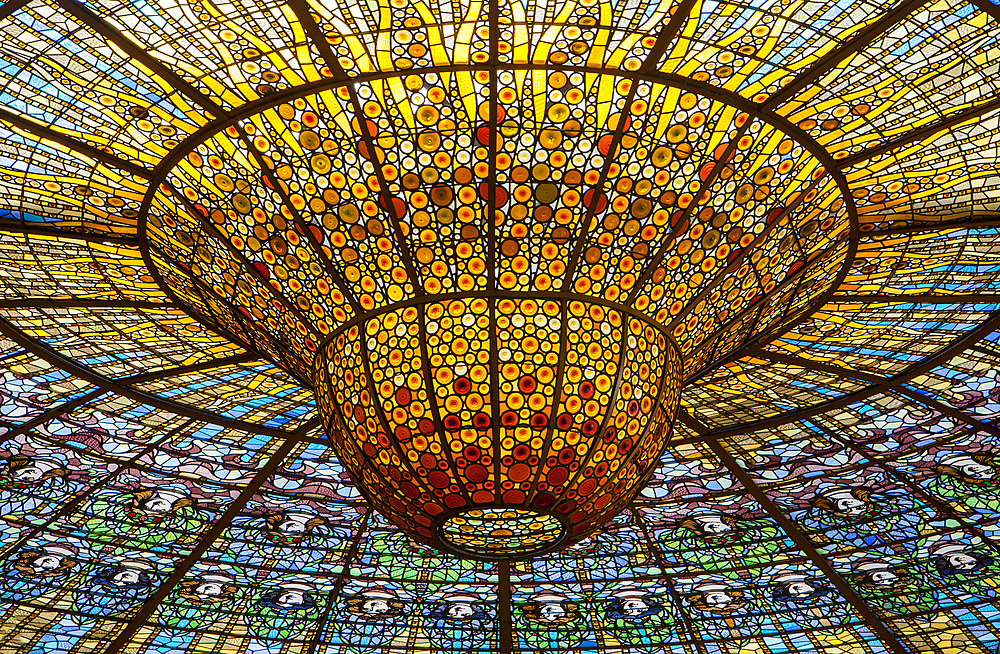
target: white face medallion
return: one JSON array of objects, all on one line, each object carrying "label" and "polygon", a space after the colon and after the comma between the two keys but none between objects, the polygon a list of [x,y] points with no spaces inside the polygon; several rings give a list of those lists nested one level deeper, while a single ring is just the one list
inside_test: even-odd
[{"label": "white face medallion", "polygon": [[871,576],[872,581],[877,585],[884,586],[891,586],[899,577],[890,571],[886,570],[872,573]]},{"label": "white face medallion", "polygon": [[41,480],[44,473],[40,468],[30,464],[16,470],[12,473],[12,477],[16,482],[31,483]]},{"label": "white face medallion", "polygon": [[648,604],[640,598],[624,600],[623,605],[623,614],[630,616],[637,616],[642,614],[650,608]]},{"label": "white face medallion", "polygon": [[141,508],[148,513],[162,514],[169,513],[173,508],[173,502],[168,498],[164,497],[155,491],[154,494],[140,504]]},{"label": "white face medallion", "polygon": [[979,561],[975,557],[965,553],[959,553],[949,554],[946,558],[953,569],[960,571],[967,571],[975,569]]},{"label": "white face medallion", "polygon": [[703,598],[705,603],[712,608],[720,609],[724,609],[732,604],[732,598],[726,593],[722,591],[712,591],[705,593]]},{"label": "white face medallion", "polygon": [[304,533],[307,529],[306,520],[303,516],[294,515],[285,517],[278,525],[278,530],[283,533],[290,534],[297,534]]},{"label": "white face medallion", "polygon": [[133,585],[139,583],[140,579],[140,574],[136,571],[127,569],[119,572],[112,576],[112,581],[118,586]]},{"label": "white face medallion", "polygon": [[722,519],[716,516],[695,517],[695,520],[698,524],[701,531],[705,534],[720,534],[732,531],[732,526],[723,521]]},{"label": "white face medallion", "polygon": [[470,603],[462,602],[457,602],[449,605],[446,612],[449,617],[458,618],[464,618],[473,615],[474,609]]},{"label": "white face medallion", "polygon": [[390,608],[389,604],[384,599],[369,599],[362,604],[362,610],[366,613],[372,615],[381,615],[389,612]]},{"label": "white face medallion", "polygon": [[203,582],[194,589],[194,593],[200,597],[207,598],[222,596],[223,589],[222,584],[215,582]]},{"label": "white face medallion", "polygon": [[788,585],[786,590],[791,597],[798,598],[802,598],[810,596],[815,590],[809,583],[803,582],[793,582]]},{"label": "white face medallion", "polygon": [[49,554],[44,554],[35,558],[30,567],[36,572],[42,572],[56,569],[61,565],[63,560],[61,557]]},{"label": "white face medallion", "polygon": [[997,473],[996,469],[991,466],[977,462],[970,459],[967,463],[963,463],[960,467],[963,474],[970,479],[981,480],[988,480],[994,478]]},{"label": "white face medallion", "polygon": [[866,507],[866,503],[862,500],[852,497],[843,497],[836,500],[835,505],[837,512],[846,515],[858,515],[862,513]]},{"label": "white face medallion", "polygon": [[275,603],[285,608],[289,608],[305,604],[305,597],[303,591],[293,590],[282,592],[276,599]]},{"label": "white face medallion", "polygon": [[546,603],[541,606],[539,612],[540,618],[545,621],[554,622],[559,620],[566,616],[566,612],[560,603]]}]

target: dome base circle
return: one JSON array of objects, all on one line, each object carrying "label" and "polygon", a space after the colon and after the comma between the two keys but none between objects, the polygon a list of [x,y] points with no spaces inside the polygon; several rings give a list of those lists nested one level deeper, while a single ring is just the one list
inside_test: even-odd
[{"label": "dome base circle", "polygon": [[559,516],[527,509],[497,506],[462,510],[449,516],[440,523],[437,530],[439,543],[447,549],[464,558],[491,559],[508,559],[528,558],[560,549],[571,533],[569,527]]}]

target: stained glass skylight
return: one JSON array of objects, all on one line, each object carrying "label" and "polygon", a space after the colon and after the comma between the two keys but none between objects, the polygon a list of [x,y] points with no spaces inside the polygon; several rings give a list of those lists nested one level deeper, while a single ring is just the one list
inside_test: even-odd
[{"label": "stained glass skylight", "polygon": [[455,2],[295,0],[9,0],[0,6],[0,459],[0,652],[383,654],[393,652],[996,653],[1000,644],[1000,602],[996,589],[1000,510],[998,248],[998,6],[986,0],[955,2]]}]

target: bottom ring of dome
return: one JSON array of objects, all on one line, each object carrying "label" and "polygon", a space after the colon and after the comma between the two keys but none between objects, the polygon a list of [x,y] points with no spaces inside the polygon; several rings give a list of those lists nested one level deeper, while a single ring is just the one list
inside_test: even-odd
[{"label": "bottom ring of dome", "polygon": [[569,528],[557,516],[530,510],[505,507],[481,507],[474,509],[461,511],[443,520],[438,527],[439,541],[460,556],[475,558],[517,558],[534,556],[560,548],[569,534]]}]

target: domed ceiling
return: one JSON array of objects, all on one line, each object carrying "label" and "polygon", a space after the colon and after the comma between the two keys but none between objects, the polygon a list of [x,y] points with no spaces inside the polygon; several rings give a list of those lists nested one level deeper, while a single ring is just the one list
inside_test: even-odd
[{"label": "domed ceiling", "polygon": [[964,2],[703,1],[133,0],[7,0],[0,8],[0,654],[153,653],[387,654],[408,652],[758,654],[996,654],[1000,649],[1000,344],[1000,95],[1000,7],[987,0]]}]

